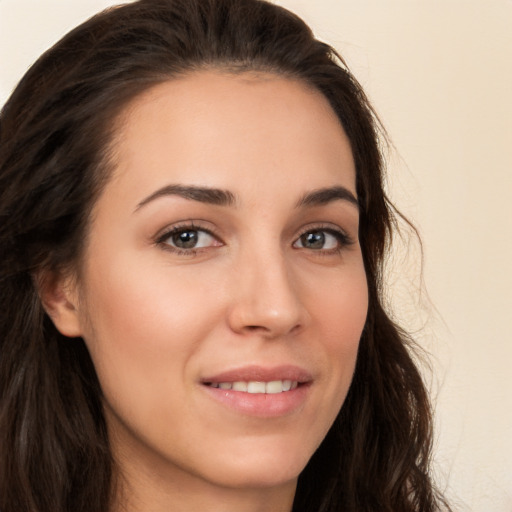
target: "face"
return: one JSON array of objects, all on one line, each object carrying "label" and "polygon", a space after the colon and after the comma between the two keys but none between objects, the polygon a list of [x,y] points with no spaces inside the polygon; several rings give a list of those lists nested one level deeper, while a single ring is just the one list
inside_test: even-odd
[{"label": "face", "polygon": [[354,371],[357,350],[367,311],[367,286],[359,242],[354,162],[346,135],[324,96],[298,82],[271,75],[234,75],[203,71],[155,87],[134,101],[120,121],[115,146],[116,169],[93,210],[90,232],[77,290],[76,311],[78,327],[87,344],[103,390],[107,421],[115,453],[120,463],[168,475],[185,487],[195,480],[226,487],[266,487],[293,483],[325,435],[343,404]]}]

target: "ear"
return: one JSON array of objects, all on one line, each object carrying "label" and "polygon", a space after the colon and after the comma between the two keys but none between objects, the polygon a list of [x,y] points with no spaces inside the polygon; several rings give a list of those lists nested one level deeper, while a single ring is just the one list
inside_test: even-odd
[{"label": "ear", "polygon": [[81,324],[79,314],[79,304],[76,280],[69,276],[65,276],[52,272],[44,272],[36,277],[36,281],[43,307],[52,320],[58,331],[65,336],[70,337],[77,337],[82,336]]}]

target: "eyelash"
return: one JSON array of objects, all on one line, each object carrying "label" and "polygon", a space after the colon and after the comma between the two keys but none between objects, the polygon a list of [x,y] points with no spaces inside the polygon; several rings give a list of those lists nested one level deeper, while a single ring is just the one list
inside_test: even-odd
[{"label": "eyelash", "polygon": [[[178,255],[187,256],[194,256],[203,250],[208,249],[208,247],[182,249],[171,245],[167,242],[172,236],[189,231],[203,232],[214,238],[215,240],[220,241],[220,237],[211,230],[197,225],[192,222],[187,222],[189,223],[176,225],[166,231],[157,237],[155,243],[166,250]],[[334,236],[338,243],[337,247],[330,249],[309,249],[309,251],[313,252],[319,255],[327,256],[340,253],[345,248],[355,243],[353,239],[345,232],[340,229],[336,229],[331,226],[321,225],[308,226],[305,230],[301,231],[293,243],[293,247],[303,236],[309,233],[325,233]],[[307,247],[294,247],[297,249],[308,249]]]},{"label": "eyelash", "polygon": [[184,249],[173,246],[165,242],[170,238],[175,235],[189,231],[204,232],[218,241],[221,239],[211,230],[197,225],[192,222],[186,222],[188,223],[175,225],[157,237],[156,241],[156,245],[160,246],[168,251],[181,256],[194,256],[203,250],[208,248],[194,248]]},{"label": "eyelash", "polygon": [[[354,244],[355,242],[347,233],[339,228],[333,228],[332,225],[319,224],[317,225],[309,226],[301,232],[295,241],[294,245],[305,235],[309,233],[326,233],[335,237],[338,243],[337,247],[330,249],[310,249],[310,252],[312,252],[319,256],[328,256],[341,253],[347,247]],[[297,249],[309,249],[300,247]]]}]

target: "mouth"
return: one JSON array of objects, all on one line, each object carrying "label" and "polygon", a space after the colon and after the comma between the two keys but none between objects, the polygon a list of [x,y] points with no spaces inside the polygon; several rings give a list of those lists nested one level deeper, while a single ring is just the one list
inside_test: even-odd
[{"label": "mouth", "polygon": [[301,382],[285,379],[287,380],[259,381],[237,381],[231,382],[227,381],[223,382],[205,382],[204,385],[214,388],[218,388],[224,390],[230,390],[248,393],[251,394],[276,394],[288,392],[297,388]]},{"label": "mouth", "polygon": [[210,398],[235,412],[240,414],[265,418],[288,416],[302,409],[311,393],[313,378],[312,374],[300,367],[285,365],[277,367],[248,366],[223,372],[201,380],[202,387]]}]

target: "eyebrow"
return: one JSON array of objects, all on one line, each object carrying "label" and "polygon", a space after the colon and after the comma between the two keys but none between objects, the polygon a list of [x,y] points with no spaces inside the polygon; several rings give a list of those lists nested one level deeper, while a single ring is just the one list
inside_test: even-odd
[{"label": "eyebrow", "polygon": [[[236,204],[236,197],[231,191],[216,188],[188,185],[170,184],[159,189],[140,201],[134,211],[136,211],[151,202],[159,198],[169,196],[178,196],[186,199],[219,206],[232,206]],[[307,193],[299,199],[296,205],[297,208],[306,207],[321,206],[337,200],[345,200],[359,208],[359,202],[352,192],[343,186],[335,186],[318,189]]]},{"label": "eyebrow", "polygon": [[304,207],[321,206],[337,200],[342,200],[347,201],[355,206],[359,209],[359,202],[354,194],[348,189],[342,186],[321,188],[307,193],[298,201],[297,208]]},{"label": "eyebrow", "polygon": [[186,199],[219,206],[233,206],[236,201],[234,194],[229,191],[220,189],[200,186],[171,184],[163,187],[151,194],[140,202],[137,206],[135,210],[136,211],[151,202],[159,198],[167,196],[178,196]]}]

